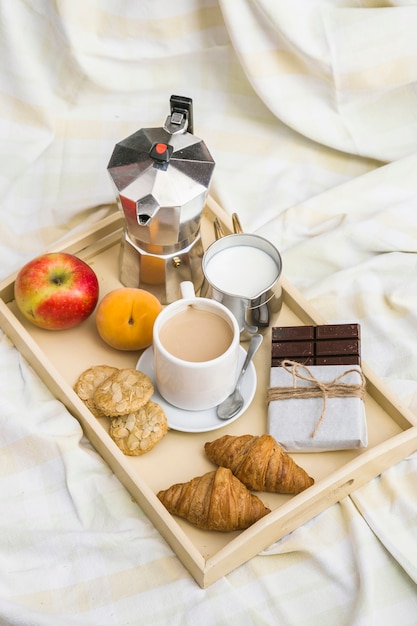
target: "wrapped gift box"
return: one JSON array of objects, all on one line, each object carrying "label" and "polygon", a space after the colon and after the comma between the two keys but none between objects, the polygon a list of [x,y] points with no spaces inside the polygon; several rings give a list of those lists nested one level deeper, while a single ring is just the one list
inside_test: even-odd
[{"label": "wrapped gift box", "polygon": [[[303,451],[318,452],[366,447],[368,442],[365,407],[362,396],[364,389],[360,365],[312,365],[307,368],[303,365],[295,364],[290,367],[271,367],[270,376],[270,391],[277,390],[272,396],[282,394],[282,398],[269,401],[268,411],[268,431],[287,451],[298,452]],[[335,384],[343,395],[331,397]],[[323,391],[318,383],[324,383],[324,389],[328,388],[330,392]],[[300,387],[308,390],[299,392]],[[301,397],[297,396],[306,393]]]}]

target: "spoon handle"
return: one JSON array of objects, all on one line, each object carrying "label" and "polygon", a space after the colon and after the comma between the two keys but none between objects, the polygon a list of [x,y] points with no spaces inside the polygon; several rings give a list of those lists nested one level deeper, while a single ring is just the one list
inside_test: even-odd
[{"label": "spoon handle", "polygon": [[236,388],[239,388],[240,385],[247,368],[253,357],[262,343],[264,337],[258,333],[252,336],[243,365],[241,370],[236,384]]}]

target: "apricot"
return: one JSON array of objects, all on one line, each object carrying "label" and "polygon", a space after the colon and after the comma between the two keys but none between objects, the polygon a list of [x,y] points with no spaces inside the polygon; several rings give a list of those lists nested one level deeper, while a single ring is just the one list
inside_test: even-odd
[{"label": "apricot", "polygon": [[121,350],[143,350],[152,344],[152,338],[153,326],[156,318],[162,309],[162,305],[153,294],[143,289],[135,288],[121,287],[106,294],[99,304],[96,311],[96,327],[101,338],[111,347]]}]

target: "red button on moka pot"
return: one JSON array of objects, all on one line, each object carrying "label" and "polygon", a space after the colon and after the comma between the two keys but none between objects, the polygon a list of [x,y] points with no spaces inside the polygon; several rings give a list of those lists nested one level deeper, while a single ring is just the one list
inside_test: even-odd
[{"label": "red button on moka pot", "polygon": [[165,143],[159,143],[159,142],[152,145],[149,155],[152,159],[158,163],[166,163],[170,161],[171,155],[173,151],[173,147]]}]

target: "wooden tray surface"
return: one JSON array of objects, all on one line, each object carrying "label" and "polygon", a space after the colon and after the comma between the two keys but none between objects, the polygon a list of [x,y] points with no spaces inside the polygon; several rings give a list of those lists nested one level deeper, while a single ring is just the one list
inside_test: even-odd
[{"label": "wooden tray surface", "polygon": [[[366,410],[369,444],[366,449],[319,453],[301,453],[291,455],[315,480],[316,484],[297,496],[258,494],[272,512],[245,531],[228,533],[202,531],[169,514],[156,497],[157,491],[177,482],[185,481],[215,468],[204,456],[204,443],[224,434],[261,434],[266,432],[267,406],[265,399],[269,378],[271,340],[269,328],[264,334],[264,341],[254,360],[257,373],[257,390],[252,404],[238,420],[209,433],[183,433],[172,430],[151,452],[139,457],[124,456],[108,435],[108,420],[96,420],[71,389],[79,374],[89,366],[105,363],[119,367],[135,367],[140,353],[113,350],[98,337],[93,316],[80,326],[70,330],[54,332],[38,329],[24,320],[18,311],[13,300],[14,274],[0,284],[0,325],[6,333],[58,399],[62,401],[80,422],[86,435],[154,524],[201,587],[206,587],[252,557],[272,543],[299,526],[417,449],[417,421],[415,415],[400,403],[364,363],[362,368],[367,380]],[[80,255],[94,268],[100,283],[100,297],[110,290],[120,286],[118,274],[118,255],[123,219],[118,212],[65,243],[58,249]],[[324,320],[283,277],[283,308],[271,325],[324,324]],[[214,240],[213,218],[218,217],[226,234],[232,231],[232,220],[212,199],[208,198],[202,221],[202,235],[205,248]]]}]

